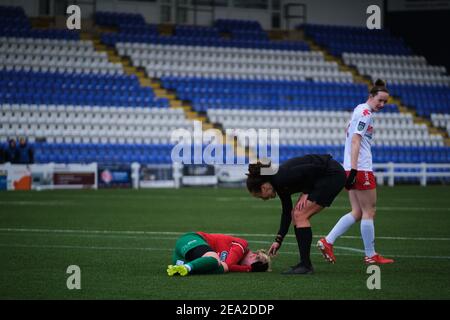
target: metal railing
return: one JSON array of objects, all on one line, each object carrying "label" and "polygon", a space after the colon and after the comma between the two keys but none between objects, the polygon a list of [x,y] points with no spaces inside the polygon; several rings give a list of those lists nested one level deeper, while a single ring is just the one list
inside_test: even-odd
[{"label": "metal railing", "polygon": [[[384,185],[386,179],[389,186],[394,186],[395,182],[395,178],[399,178],[403,177],[410,178],[419,178],[421,186],[426,186],[429,178],[450,178],[450,163],[435,164],[423,163],[416,164],[396,163],[391,162],[387,163],[381,163],[373,165],[374,173],[377,180],[377,184]],[[398,169],[414,169],[418,171],[413,172],[409,172],[395,171]],[[434,171],[434,172],[427,171],[430,169],[441,169],[449,171],[438,172]],[[383,169],[387,171],[377,171]]]}]

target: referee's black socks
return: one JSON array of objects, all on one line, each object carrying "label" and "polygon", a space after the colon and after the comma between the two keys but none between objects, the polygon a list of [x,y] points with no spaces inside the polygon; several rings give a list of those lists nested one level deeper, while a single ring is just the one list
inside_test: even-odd
[{"label": "referee's black socks", "polygon": [[308,268],[312,266],[310,258],[310,251],[312,240],[312,231],[311,227],[295,227],[295,233],[300,255],[301,264]]}]

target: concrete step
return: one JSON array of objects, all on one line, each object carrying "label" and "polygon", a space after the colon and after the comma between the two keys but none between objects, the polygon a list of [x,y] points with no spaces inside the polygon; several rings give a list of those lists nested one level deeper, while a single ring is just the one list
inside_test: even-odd
[{"label": "concrete step", "polygon": [[94,40],[92,35],[89,33],[85,32],[81,32],[80,35],[80,39],[83,40]]},{"label": "concrete step", "polygon": [[177,100],[172,100],[174,101],[169,101],[171,108],[181,108],[185,111],[188,111],[189,109],[188,107],[187,110],[182,106],[181,102]]},{"label": "concrete step", "polygon": [[123,68],[125,72],[130,74],[130,73],[134,74],[135,69],[133,68],[135,67],[123,67]]},{"label": "concrete step", "polygon": [[161,86],[153,81],[150,80],[151,84],[151,87],[155,89],[161,89]]},{"label": "concrete step", "polygon": [[184,105],[180,103],[180,107],[186,112],[192,111],[192,107],[190,106]]},{"label": "concrete step", "polygon": [[[127,58],[119,56],[116,51],[101,43],[99,39],[95,39],[93,35],[88,33],[83,33],[82,38],[92,40],[94,44],[94,48],[98,51],[106,52],[108,56],[109,61],[122,64],[125,73],[131,75],[136,75],[141,86],[144,87],[151,87],[157,97],[169,99],[170,108],[179,108],[183,109],[186,119],[201,121],[203,125],[203,130],[214,128],[213,124],[209,123],[208,118],[192,110],[192,107],[188,105],[184,105],[182,101],[178,100],[175,94],[169,92],[162,87],[158,79],[150,79],[143,70],[137,68],[132,65],[130,60]],[[167,34],[172,34],[173,30],[173,26],[167,26],[167,25],[160,28]]]},{"label": "concrete step", "polygon": [[116,56],[111,55],[110,57],[109,55],[109,61],[112,62],[116,63],[120,63],[122,62],[120,58]]},{"label": "concrete step", "polygon": [[196,112],[192,111],[186,111],[185,114],[188,119],[191,119],[196,120],[198,118],[198,114]]},{"label": "concrete step", "polygon": [[132,66],[132,65],[128,59],[123,58],[119,56],[120,62],[121,62],[123,66]]},{"label": "concrete step", "polygon": [[136,75],[141,78],[145,78],[148,79],[148,78],[144,71],[143,71],[139,69],[136,70]]},{"label": "concrete step", "polygon": [[141,85],[148,87],[152,87],[153,90],[153,87],[151,85],[151,81],[147,79],[143,78],[139,78],[139,81]]},{"label": "concrete step", "polygon": [[32,28],[48,28],[54,25],[55,21],[54,17],[38,17],[36,18],[29,18]]},{"label": "concrete step", "polygon": [[429,130],[430,133],[433,134],[437,134],[441,135],[442,134],[441,130],[435,127],[430,127]]},{"label": "concrete step", "polygon": [[163,24],[159,26],[159,33],[162,35],[173,35],[174,31],[174,25],[168,24]]},{"label": "concrete step", "polygon": [[211,123],[205,122],[202,123],[203,130],[214,129],[214,127]]},{"label": "concrete step", "polygon": [[160,95],[166,95],[166,93],[167,93],[165,89],[154,89],[155,94],[159,96]]},{"label": "concrete step", "polygon": [[267,32],[270,40],[283,40],[287,38],[288,37],[287,34],[289,32],[282,30],[271,30]]},{"label": "concrete step", "polygon": [[100,50],[105,51],[108,49],[104,44],[100,43],[95,43],[95,40],[94,42],[94,47],[96,50]]},{"label": "concrete step", "polygon": [[118,28],[112,27],[107,27],[95,25],[95,31],[98,33],[108,33],[117,32],[119,31]]},{"label": "concrete step", "polygon": [[207,119],[203,116],[199,116],[195,111],[194,113],[196,114],[190,114],[190,118],[189,119],[198,121],[202,122],[202,125],[204,125],[208,124]]}]

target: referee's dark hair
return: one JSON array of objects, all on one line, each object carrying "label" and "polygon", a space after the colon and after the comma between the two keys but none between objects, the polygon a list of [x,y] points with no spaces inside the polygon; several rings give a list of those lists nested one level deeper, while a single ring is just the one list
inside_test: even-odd
[{"label": "referee's dark hair", "polygon": [[268,175],[261,175],[261,168],[270,168],[270,163],[266,164],[262,164],[259,160],[256,164],[249,164],[249,168],[248,169],[249,173],[247,175],[247,179],[246,183],[248,191],[252,193],[257,193],[261,192],[261,187],[264,183],[269,182],[270,176]]}]

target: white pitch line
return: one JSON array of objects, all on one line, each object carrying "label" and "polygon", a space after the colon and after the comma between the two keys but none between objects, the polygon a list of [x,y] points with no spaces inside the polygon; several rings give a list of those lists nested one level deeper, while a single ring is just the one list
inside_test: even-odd
[{"label": "white pitch line", "polygon": [[80,249],[103,250],[126,250],[131,251],[129,250],[146,251],[172,251],[173,249],[150,248],[148,247],[125,247],[93,246],[82,246],[60,245],[32,245],[12,244],[0,243],[0,247],[21,248],[38,248],[61,249]]},{"label": "white pitch line", "polygon": [[26,228],[0,228],[0,231],[9,232],[15,232],[46,233],[66,233],[97,234],[114,234],[119,235],[123,234],[128,235],[128,234],[133,235],[181,235],[186,232],[168,232],[136,231],[123,231],[101,230],[84,230],[80,229],[76,230],[66,229],[36,229],[30,228],[32,229]]},{"label": "white pitch line", "polygon": [[[376,208],[377,210],[386,211],[425,211],[423,212],[432,211],[450,211],[450,207],[409,207],[401,206],[397,207],[387,206],[377,206]],[[333,209],[346,210],[350,208],[350,206],[332,206],[328,209]]]},{"label": "white pitch line", "polygon": [[[142,193],[138,195],[134,193],[125,195],[123,194],[110,193],[106,194],[106,193],[101,194],[97,192],[89,194],[72,194],[64,192],[63,197],[68,198],[72,198],[68,201],[73,201],[73,198],[79,199],[79,198],[90,199],[103,199],[116,200],[120,201],[122,199],[145,200],[150,201],[156,199],[168,199],[175,202],[178,199],[172,195],[174,194],[166,195],[159,195]],[[247,202],[258,202],[258,200],[253,198],[249,195],[241,196],[243,195],[230,196],[212,195],[200,195],[192,194],[192,199],[207,199],[208,201],[229,202],[238,202],[242,201]],[[413,198],[398,197],[394,198],[389,201],[400,202],[406,202],[410,203],[415,202],[427,203],[427,201]],[[348,202],[347,196],[342,198],[337,198],[334,202],[334,204],[347,204]],[[406,207],[401,205],[398,207],[391,207],[396,209],[403,208],[422,210],[431,210],[427,207],[418,208],[416,207]],[[33,193],[19,195],[23,198],[19,200],[35,199]],[[275,205],[275,201],[262,206],[266,207],[271,205]],[[443,207],[442,210],[449,210],[449,207]],[[341,207],[331,206],[340,209]],[[444,201],[445,205],[449,201]],[[179,201],[183,201],[180,197]],[[382,207],[385,208],[392,208],[390,207]],[[11,200],[12,203],[15,200]],[[0,201],[1,205],[3,201]],[[341,208],[347,208],[346,206]]]},{"label": "white pitch line", "polygon": [[[431,259],[446,260],[450,260],[450,256],[433,256],[413,255],[400,255],[392,254],[394,255],[388,254],[390,255],[385,255],[392,258],[407,258],[416,259],[414,258],[421,259]],[[340,253],[336,256],[358,256],[362,257],[362,255],[360,254]],[[293,254],[291,255],[296,255],[300,254],[298,252],[290,251],[283,251],[282,253]],[[323,255],[320,253],[310,253],[313,255]]]},{"label": "white pitch line", "polygon": [[[124,233],[128,234],[151,235],[180,235],[184,232],[161,232],[139,231],[115,231],[83,230],[69,230],[47,229],[24,229],[0,228],[0,231],[15,232],[27,232],[50,233],[68,234],[68,233],[88,235],[89,236],[95,235],[114,234],[119,235]],[[50,246],[45,246],[33,245],[39,247],[77,249],[75,248],[84,249],[113,250],[142,250],[153,251],[157,250],[166,251],[170,251],[173,249],[140,248],[132,247],[95,247],[73,246],[56,245]],[[412,255],[395,255],[388,255],[394,258],[405,258],[438,259],[450,259],[450,256],[434,256]],[[346,254],[340,253],[339,255],[359,256],[365,251],[360,249],[349,247],[339,246],[335,246],[336,249],[359,253],[357,255],[353,254]],[[179,237],[152,237],[152,239],[163,240],[175,240]],[[0,244],[3,247],[27,247],[30,245],[16,245]],[[269,236],[266,234],[235,234],[239,236],[245,235],[250,236]],[[249,242],[253,243],[270,244],[270,241],[264,241],[252,240]],[[284,245],[297,245],[297,243],[284,241]],[[295,251],[289,251],[288,254],[299,254]],[[429,240],[434,238],[419,238]],[[320,253],[311,253],[315,255],[320,255]]]},{"label": "white pitch line", "polygon": [[[450,207],[409,207],[401,206],[397,207],[387,206],[377,206],[377,211],[419,211],[423,212],[432,211],[450,211]],[[256,209],[278,209],[278,206],[270,206],[258,204],[259,205],[252,205],[251,208]],[[343,211],[351,210],[351,206],[332,206],[325,209],[330,210],[345,210]]]},{"label": "white pitch line", "polygon": [[[102,250],[123,250],[152,251],[171,251],[174,249],[168,249],[145,247],[121,247],[99,246],[81,246],[59,245],[32,245],[10,244],[0,243],[0,247],[19,248],[43,248],[66,249],[79,249]],[[445,260],[450,259],[450,256],[434,256],[412,255],[395,255],[388,255],[394,258],[409,258],[432,259],[443,259]],[[334,246],[337,249],[359,253],[357,254],[349,254],[341,253],[338,255],[353,256],[359,256],[365,251],[357,248],[338,246]],[[176,240],[178,237],[172,237],[170,238],[152,237],[153,239],[162,240]],[[249,241],[252,243],[271,244],[269,241],[256,241]],[[175,232],[164,232],[164,234],[172,234],[177,235],[183,233]],[[297,245],[297,243],[291,242],[284,242],[284,245]],[[299,254],[295,251],[286,251],[287,254]],[[107,231],[96,232],[96,235],[103,234]],[[152,232],[152,234],[161,234],[161,232]],[[73,230],[56,230],[59,231],[75,231]],[[321,255],[321,253],[313,253],[313,255]],[[33,229],[35,230],[44,231],[43,229]],[[20,232],[24,231],[22,228]]]},{"label": "white pitch line", "polygon": [[[107,250],[130,251],[173,251],[173,249],[168,249],[145,247],[126,247],[94,246],[82,246],[60,245],[32,245],[12,244],[0,243],[0,247],[11,248],[31,248],[54,249],[70,249],[93,250]],[[433,259],[450,260],[450,256],[432,256],[410,255],[388,255],[391,257],[396,258],[429,259]],[[361,256],[361,254],[352,254],[340,253],[339,256]],[[298,255],[298,252],[292,251],[283,251],[282,254],[287,254]],[[351,249],[350,251],[360,250],[353,248],[341,247],[341,249]],[[311,255],[323,255],[320,253],[312,252]]]},{"label": "white pitch line", "polygon": [[[450,238],[420,237],[395,237],[381,236],[377,236],[376,239],[389,240],[406,240],[427,241],[450,241]],[[241,234],[234,233],[235,236],[241,236],[252,237],[250,236],[272,237],[275,235],[271,234],[257,234],[239,233]],[[349,239],[361,239],[361,237],[359,236],[341,236],[338,238]],[[324,235],[315,235],[312,237],[317,238],[321,238],[326,236]],[[294,236],[292,235],[288,235],[285,237],[290,238],[294,238]],[[228,234],[233,234],[233,233],[227,233]]]},{"label": "white pitch line", "polygon": [[[161,237],[149,236],[151,237],[146,237],[145,240],[149,239],[156,240],[177,240],[179,236],[167,237]],[[364,253],[364,250],[359,249],[355,248],[338,246],[334,246],[334,248],[339,249],[356,252],[360,253]],[[103,234],[77,234],[78,237],[105,237],[105,235]],[[263,244],[267,246],[271,244],[273,242],[269,241],[251,240],[250,241],[251,243],[258,244]],[[142,237],[130,236],[121,236],[121,238],[141,239],[142,239]],[[293,245],[297,246],[297,243],[285,241],[282,245]],[[38,234],[46,237],[46,234],[42,233]],[[116,237],[116,234],[111,236]],[[1,231],[0,231],[1,234],[3,232]],[[62,235],[60,234],[55,234],[58,235]],[[66,234],[61,234],[64,235]]]},{"label": "white pitch line", "polygon": [[[123,231],[101,230],[84,230],[80,229],[76,230],[66,229],[47,229],[25,228],[0,228],[0,232],[21,232],[28,233],[52,233],[97,234],[104,234],[127,235],[181,235],[186,232],[156,231]],[[404,240],[427,241],[450,241],[450,238],[440,237],[402,237],[382,236],[378,236],[377,239],[388,240]],[[264,234],[242,233],[220,232],[222,233],[229,234],[237,236],[254,237],[273,237],[273,234]],[[360,239],[360,236],[342,236],[339,238],[350,239]],[[324,235],[316,235],[315,238],[319,238],[324,237]],[[290,235],[287,235],[288,238],[294,236]]]},{"label": "white pitch line", "polygon": [[[29,206],[59,206],[63,205],[78,206],[82,206],[83,203],[72,201],[29,201],[24,200],[20,201],[0,201],[0,205],[6,205]],[[379,211],[418,211],[422,212],[433,211],[450,211],[450,207],[421,207],[389,206],[380,206],[376,208]],[[271,204],[264,205],[260,204],[255,205],[251,205],[251,209],[273,209],[275,210],[279,209],[279,205]],[[330,210],[349,210],[352,208],[349,206],[332,206],[326,209]],[[228,201],[232,202],[239,201],[243,201],[238,199],[230,200],[219,199],[214,200],[223,201]]]},{"label": "white pitch line", "polygon": [[77,202],[70,200],[72,201],[0,201],[0,205],[8,205],[29,206],[55,206],[68,205],[72,206],[77,205],[82,205],[81,203]]}]

